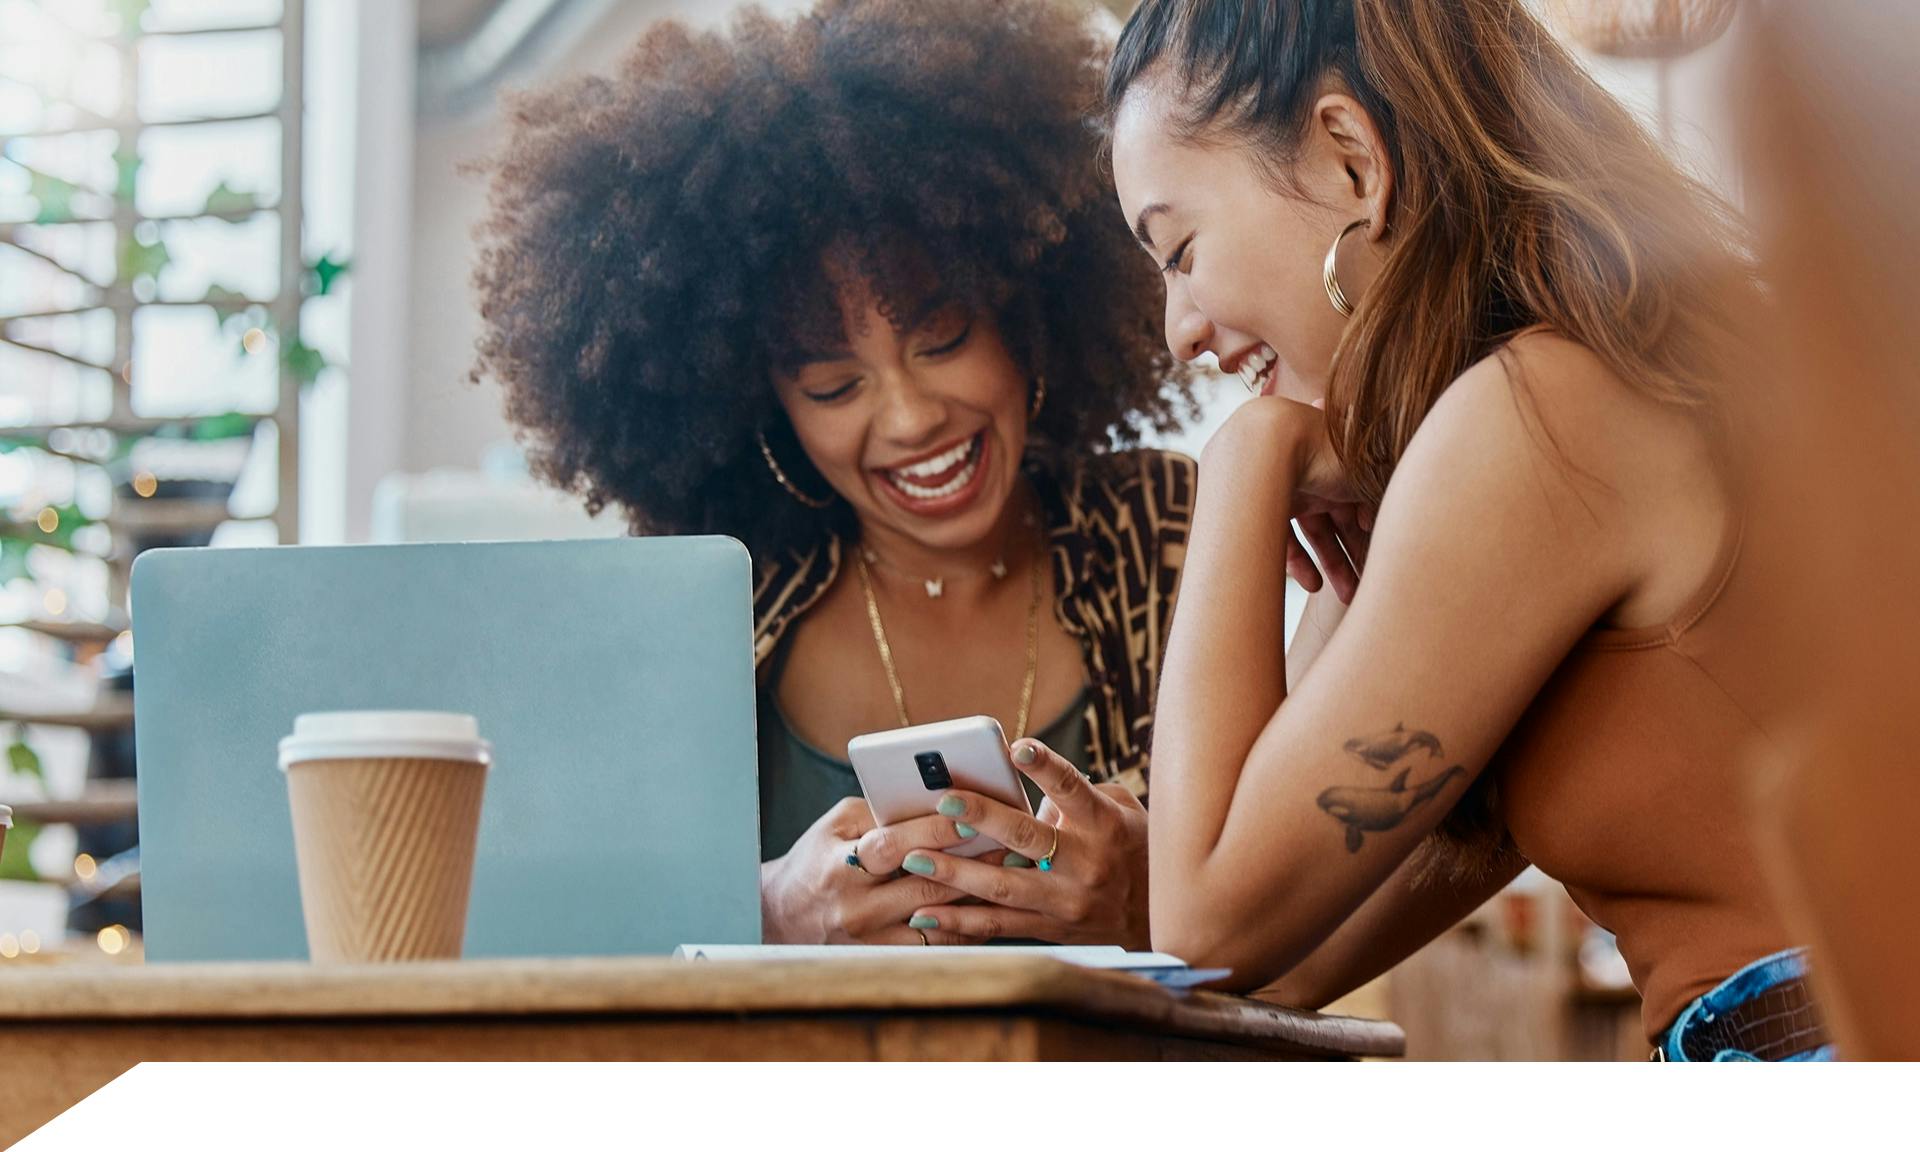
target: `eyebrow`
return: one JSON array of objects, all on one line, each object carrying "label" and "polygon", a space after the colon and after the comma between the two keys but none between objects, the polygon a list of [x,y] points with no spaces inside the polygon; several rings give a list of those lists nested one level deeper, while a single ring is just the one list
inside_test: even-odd
[{"label": "eyebrow", "polygon": [[1152,250],[1154,246],[1149,229],[1149,222],[1152,217],[1171,211],[1170,206],[1163,202],[1153,202],[1144,207],[1136,218],[1134,226],[1134,235],[1142,246]]},{"label": "eyebrow", "polygon": [[[904,319],[897,330],[903,332],[914,332],[936,313],[945,308],[964,302],[951,296],[937,293],[922,300],[915,310]],[[800,359],[796,361],[793,369],[796,373],[810,365],[835,363],[855,357],[851,344],[841,343],[828,348],[799,350]]]}]

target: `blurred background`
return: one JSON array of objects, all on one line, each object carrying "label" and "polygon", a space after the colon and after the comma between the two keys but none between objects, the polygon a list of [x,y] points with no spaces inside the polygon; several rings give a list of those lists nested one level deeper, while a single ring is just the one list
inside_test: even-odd
[{"label": "blurred background", "polygon": [[[467,383],[479,323],[466,285],[484,187],[459,169],[497,144],[499,92],[581,70],[605,71],[654,19],[722,24],[735,4],[676,0],[0,0],[0,749],[0,798],[19,819],[0,862],[0,965],[136,961],[141,954],[132,736],[133,647],[126,610],[129,565],[143,548],[568,536],[623,531],[532,485],[492,390]],[[1472,921],[1344,1006],[1397,1018],[1408,1028],[1410,1055],[1492,1058],[1641,1054],[1635,1000],[1612,943],[1551,885],[1532,873]],[[1729,0],[1534,0],[1604,84],[1632,106],[1683,163],[1739,203],[1742,187],[1727,104],[1729,62],[1744,14]],[[1200,421],[1168,443],[1194,453],[1243,396],[1236,382],[1213,380]],[[1130,2],[1076,0],[1116,32]],[[804,8],[804,0],[771,0],[774,11]]]}]

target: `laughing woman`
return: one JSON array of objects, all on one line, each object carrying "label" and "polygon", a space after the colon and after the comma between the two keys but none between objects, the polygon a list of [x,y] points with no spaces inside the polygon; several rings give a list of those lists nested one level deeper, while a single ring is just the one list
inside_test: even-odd
[{"label": "laughing woman", "polygon": [[[1617,937],[1643,997],[1647,1035],[1665,1058],[1806,1058],[1826,1054],[1796,952],[1771,908],[1741,820],[1744,764],[1768,700],[1754,565],[1745,562],[1726,385],[1740,381],[1738,321],[1754,300],[1734,228],[1515,0],[1146,0],[1123,33],[1107,84],[1114,177],[1123,212],[1165,277],[1167,341],[1182,359],[1211,351],[1268,393],[1237,412],[1205,450],[1180,616],[1170,641],[1156,734],[1151,905],[1155,946],[1316,1005],[1386,969],[1491,895],[1531,859]],[[1288,521],[1300,519],[1339,584],[1365,565],[1349,611],[1282,654],[1282,570],[1300,557]]]},{"label": "laughing woman", "polygon": [[[1159,340],[1156,285],[1112,211],[1086,115],[1100,89],[1100,47],[1067,9],[1043,0],[831,0],[792,22],[750,12],[725,36],[664,24],[650,31],[614,77],[582,80],[521,99],[494,177],[479,283],[486,321],[480,368],[503,383],[509,414],[531,437],[540,473],[597,506],[619,505],[639,532],[723,532],[745,540],[755,558],[764,922],[769,941],[961,944],[996,937],[1146,946],[1146,738],[1192,496],[1193,462],[1164,452],[1110,450],[1175,419],[1186,377]],[[974,713],[997,716],[1045,801],[1038,820],[975,795],[949,794],[938,815],[877,830],[842,750],[856,734]],[[977,862],[939,852],[985,833],[1016,852]],[[1081,774],[1021,737],[1035,737],[1087,770]]]}]

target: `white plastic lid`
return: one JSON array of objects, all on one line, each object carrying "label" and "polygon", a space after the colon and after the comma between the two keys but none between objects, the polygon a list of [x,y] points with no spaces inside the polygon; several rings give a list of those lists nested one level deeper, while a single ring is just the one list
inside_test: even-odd
[{"label": "white plastic lid", "polygon": [[0,828],[11,828],[13,825],[11,807],[4,805],[0,805]]},{"label": "white plastic lid", "polygon": [[322,760],[381,758],[402,758],[471,761],[486,765],[491,763],[491,744],[479,738],[477,718],[466,714],[414,711],[346,711],[302,714],[296,718],[293,734],[279,742],[279,766],[283,771],[292,764]]}]

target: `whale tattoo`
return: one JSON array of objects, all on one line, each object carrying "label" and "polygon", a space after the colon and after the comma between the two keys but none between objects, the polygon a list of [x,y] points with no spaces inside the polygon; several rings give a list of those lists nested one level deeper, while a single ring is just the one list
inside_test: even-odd
[{"label": "whale tattoo", "polygon": [[1410,813],[1437,797],[1451,781],[1466,774],[1465,766],[1455,765],[1411,787],[1407,786],[1411,768],[1402,769],[1390,784],[1384,787],[1329,787],[1316,798],[1318,806],[1345,826],[1345,843],[1350,854],[1359,852],[1367,832],[1383,832],[1398,826]]},{"label": "whale tattoo", "polygon": [[1372,737],[1359,737],[1346,741],[1342,750],[1357,756],[1374,769],[1384,771],[1389,770],[1416,750],[1425,750],[1430,758],[1443,756],[1439,740],[1433,733],[1422,730],[1407,731],[1403,724],[1397,724],[1391,731]]}]

